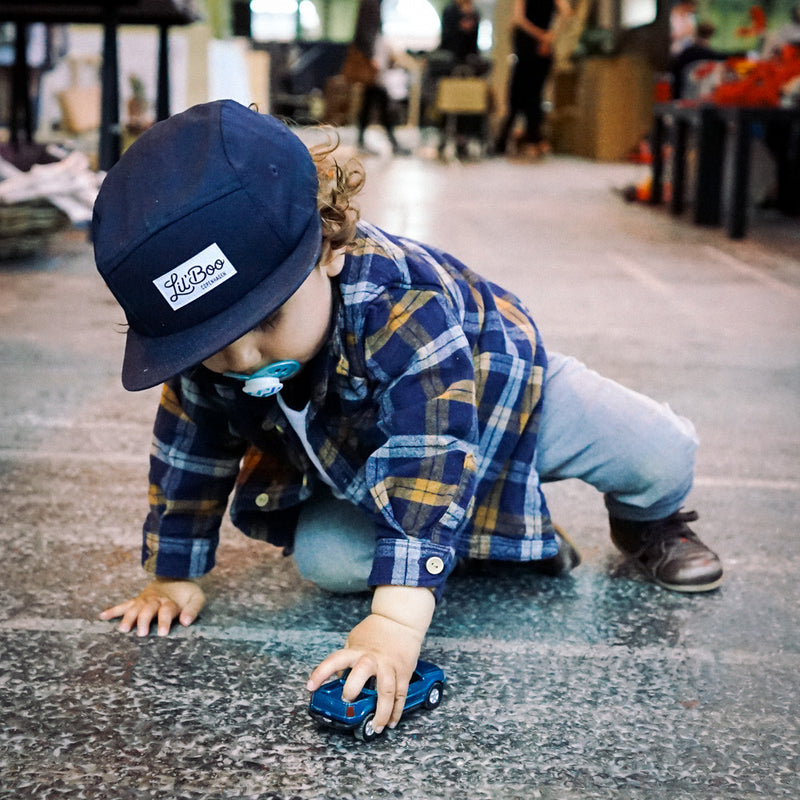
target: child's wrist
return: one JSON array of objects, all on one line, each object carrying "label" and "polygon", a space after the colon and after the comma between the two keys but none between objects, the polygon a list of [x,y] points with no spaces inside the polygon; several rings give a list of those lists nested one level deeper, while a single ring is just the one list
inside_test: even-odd
[{"label": "child's wrist", "polygon": [[419,633],[421,638],[425,635],[430,624],[436,605],[434,594],[427,587],[418,587],[386,585],[377,587],[374,591],[371,609],[372,613],[385,617],[405,626]]}]

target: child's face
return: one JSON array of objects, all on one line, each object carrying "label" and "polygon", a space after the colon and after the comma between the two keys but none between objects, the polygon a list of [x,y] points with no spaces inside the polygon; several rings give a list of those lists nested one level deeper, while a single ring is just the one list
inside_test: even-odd
[{"label": "child's face", "polygon": [[332,296],[331,279],[342,270],[345,255],[335,255],[327,264],[318,264],[292,296],[271,315],[250,331],[227,347],[202,362],[205,367],[216,373],[232,372],[251,374],[270,363],[282,360],[294,360],[303,365],[309,362],[324,346],[329,330],[332,311]]}]

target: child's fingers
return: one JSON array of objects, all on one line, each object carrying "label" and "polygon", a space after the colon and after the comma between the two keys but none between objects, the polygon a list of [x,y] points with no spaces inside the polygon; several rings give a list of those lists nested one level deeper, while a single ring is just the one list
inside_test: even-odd
[{"label": "child's fingers", "polygon": [[181,624],[190,626],[205,603],[205,596],[199,586],[189,581],[174,581],[170,585],[156,581],[150,584],[139,596],[102,611],[99,616],[103,621],[122,617],[119,627],[120,631],[127,632],[136,627],[139,636],[148,635],[152,621],[156,621],[158,635],[164,636],[169,633],[173,620],[179,616]]},{"label": "child's fingers", "polygon": [[168,635],[174,618],[178,615],[178,607],[171,601],[169,602],[162,602],[158,609],[157,618],[157,635],[162,636]]},{"label": "child's fingers", "polygon": [[141,601],[135,600],[130,603],[128,608],[122,617],[119,626],[119,630],[123,632],[128,632],[139,625],[139,621],[143,607]]},{"label": "child's fingers", "polygon": [[136,624],[138,613],[138,606],[134,601],[130,601],[125,607],[123,613],[113,615],[116,617],[122,617],[118,627],[120,631],[127,632],[131,630],[132,626]]},{"label": "child's fingers", "polygon": [[395,692],[394,699],[394,705],[391,716],[389,720],[389,727],[394,728],[399,723],[403,713],[407,696],[408,687],[401,688],[398,682]]},{"label": "child's fingers", "polygon": [[[392,713],[396,706],[397,697],[396,696],[397,689],[396,676],[393,670],[381,670],[377,677],[377,699],[375,715],[373,722],[373,727],[376,733],[380,733],[383,729],[394,718]],[[401,710],[404,703],[404,695],[401,705]]]},{"label": "child's fingers", "polygon": [[370,677],[376,676],[378,685],[377,687],[379,694],[381,690],[381,674],[378,663],[373,656],[366,654],[357,658],[351,669],[343,688],[342,698],[350,702],[354,701],[357,697]]},{"label": "child's fingers", "polygon": [[144,637],[149,635],[152,622],[157,613],[158,605],[155,601],[149,601],[143,606],[138,615],[137,628],[137,636]]},{"label": "child's fingers", "polygon": [[132,601],[128,600],[120,604],[104,610],[99,614],[99,618],[107,621],[113,619],[123,616],[127,611]]},{"label": "child's fingers", "polygon": [[205,603],[205,596],[201,593],[189,599],[181,611],[179,619],[180,624],[187,626],[192,624],[203,607]]},{"label": "child's fingers", "polygon": [[385,676],[378,675],[378,702],[374,724],[375,728],[388,724],[390,728],[396,727],[403,715],[408,691],[408,682],[402,680],[396,671],[390,669]]},{"label": "child's fingers", "polygon": [[307,690],[314,691],[336,674],[352,665],[353,655],[345,650],[339,650],[326,657],[312,672],[306,685]]}]

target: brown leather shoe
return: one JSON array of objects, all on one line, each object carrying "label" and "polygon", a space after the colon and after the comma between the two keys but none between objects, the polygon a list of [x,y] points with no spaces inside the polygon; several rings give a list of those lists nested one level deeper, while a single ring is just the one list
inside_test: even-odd
[{"label": "brown leather shoe", "polygon": [[649,578],[662,587],[679,592],[705,592],[717,588],[722,581],[723,569],[719,557],[705,545],[686,523],[699,519],[696,512],[678,512],[663,519],[650,521],[633,521],[610,517],[611,538],[615,545],[632,559]]}]

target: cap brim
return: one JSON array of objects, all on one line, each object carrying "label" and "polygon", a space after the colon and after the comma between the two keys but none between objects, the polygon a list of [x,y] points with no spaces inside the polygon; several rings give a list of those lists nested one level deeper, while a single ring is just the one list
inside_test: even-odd
[{"label": "cap brim", "polygon": [[128,327],[122,373],[122,382],[125,389],[135,391],[151,388],[206,360],[251,330],[262,320],[284,303],[300,286],[312,271],[318,259],[321,245],[321,225],[319,215],[314,214],[298,245],[289,257],[242,298],[215,316],[186,330],[161,337],[146,337],[137,333],[132,327]]}]

